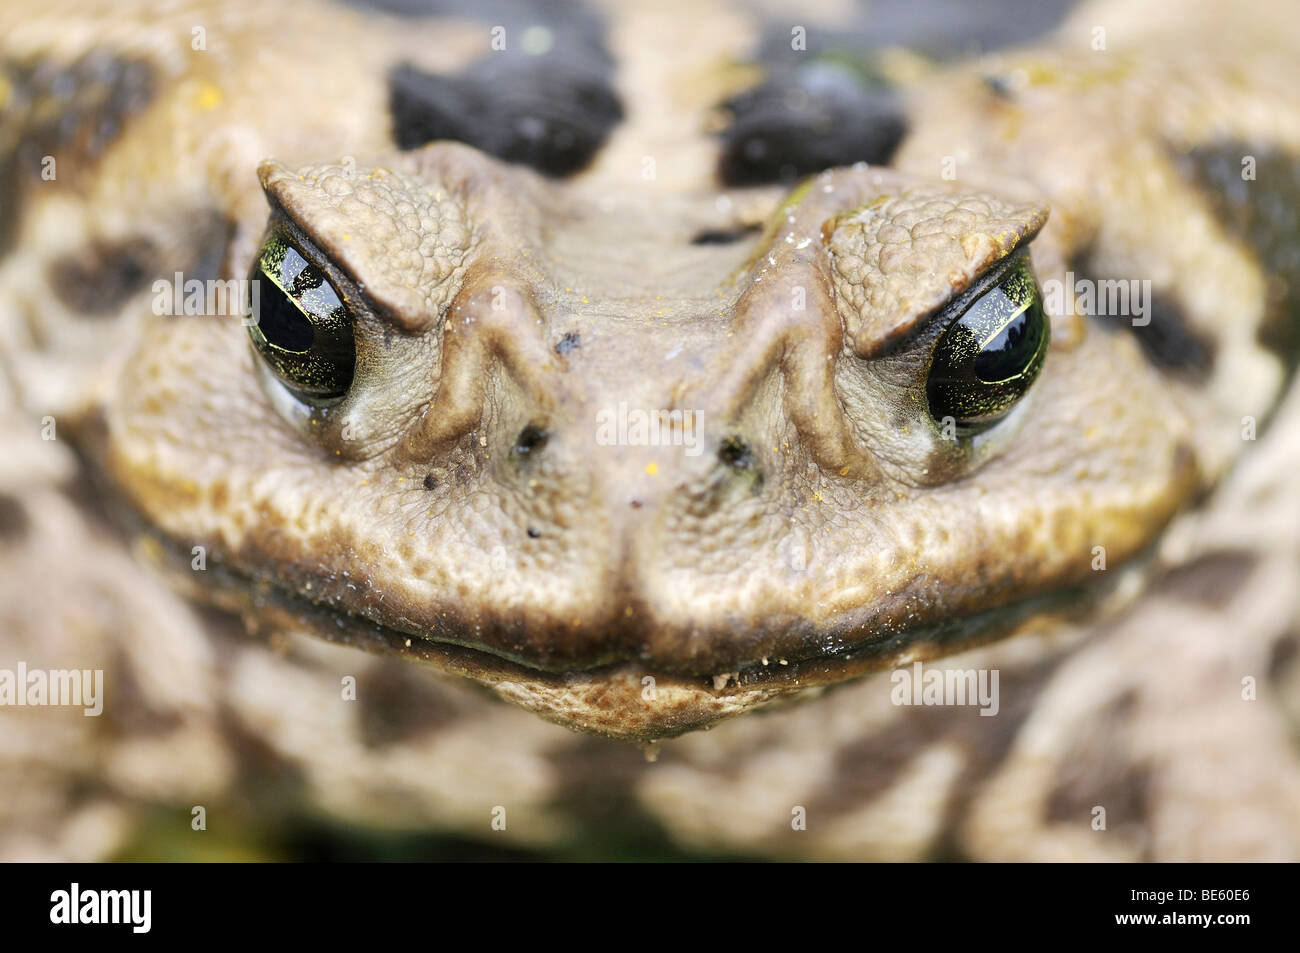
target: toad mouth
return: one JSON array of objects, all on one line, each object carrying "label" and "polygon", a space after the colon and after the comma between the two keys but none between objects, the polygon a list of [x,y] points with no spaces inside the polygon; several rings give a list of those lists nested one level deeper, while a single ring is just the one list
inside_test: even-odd
[{"label": "toad mouth", "polygon": [[240,616],[250,633],[299,633],[373,654],[427,665],[441,673],[471,679],[505,699],[570,729],[646,743],[679,736],[792,694],[821,689],[917,661],[930,661],[1017,635],[1037,626],[1085,617],[1125,587],[1121,582],[1132,572],[1145,572],[1148,557],[1086,585],[1067,587],[994,608],[933,623],[919,624],[865,636],[859,632],[851,647],[798,658],[762,658],[727,671],[707,674],[673,671],[639,659],[621,658],[581,667],[545,668],[459,637],[453,622],[442,632],[411,631],[319,601],[271,576],[255,576],[210,558],[201,586],[195,580],[188,549],[148,528],[142,534],[144,554],[183,589],[208,604]]}]

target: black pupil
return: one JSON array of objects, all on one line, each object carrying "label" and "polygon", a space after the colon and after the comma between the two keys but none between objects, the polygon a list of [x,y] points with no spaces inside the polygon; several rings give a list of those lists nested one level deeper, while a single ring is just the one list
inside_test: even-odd
[{"label": "black pupil", "polygon": [[258,326],[266,340],[274,346],[293,352],[304,352],[310,349],[314,341],[315,334],[311,323],[297,306],[272,281],[259,279],[260,311]]},{"label": "black pupil", "polygon": [[1039,315],[1039,309],[1036,303],[1031,305],[997,334],[976,356],[973,367],[976,377],[986,382],[997,382],[1013,378],[1024,371],[1039,349],[1043,331],[1043,322]]}]

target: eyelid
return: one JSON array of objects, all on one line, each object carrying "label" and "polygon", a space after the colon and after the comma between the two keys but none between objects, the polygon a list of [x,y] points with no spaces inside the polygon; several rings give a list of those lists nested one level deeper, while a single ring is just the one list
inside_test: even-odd
[{"label": "eyelid", "polygon": [[[960,294],[925,319],[926,322],[942,323],[946,326],[957,320],[987,293],[997,286],[1022,262],[1028,258],[1028,246],[1022,246],[989,269]],[[1030,273],[1033,273],[1032,264],[1027,262]]]},{"label": "eyelid", "polygon": [[[1021,246],[989,268],[966,288],[919,320],[911,333],[894,342],[885,350],[881,352],[880,357],[896,357],[912,351],[921,352],[934,343],[940,335],[959,319],[983,296],[998,285],[1017,264],[1029,257],[1028,244]],[[1029,272],[1033,274],[1032,262],[1028,262]]]}]

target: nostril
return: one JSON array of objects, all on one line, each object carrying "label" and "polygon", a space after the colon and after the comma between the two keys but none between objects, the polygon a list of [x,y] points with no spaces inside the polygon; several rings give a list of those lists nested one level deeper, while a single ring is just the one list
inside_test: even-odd
[{"label": "nostril", "polygon": [[549,437],[546,431],[534,424],[527,424],[519,434],[512,449],[512,453],[517,456],[528,456],[544,447]]},{"label": "nostril", "polygon": [[755,467],[756,461],[752,450],[748,443],[739,436],[729,436],[721,442],[718,453],[719,459],[725,464],[736,469],[749,470]]}]

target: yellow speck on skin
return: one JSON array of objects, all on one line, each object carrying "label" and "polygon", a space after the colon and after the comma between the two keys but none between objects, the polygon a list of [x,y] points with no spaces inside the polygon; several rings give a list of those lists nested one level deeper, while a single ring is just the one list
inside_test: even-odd
[{"label": "yellow speck on skin", "polygon": [[850,468],[847,464],[846,466],[841,467],[839,471],[839,476],[847,476],[849,472]]},{"label": "yellow speck on skin", "polygon": [[219,87],[209,82],[202,82],[197,90],[196,103],[198,108],[206,111],[214,109],[222,103],[223,95]]},{"label": "yellow speck on skin", "polygon": [[360,486],[365,486],[369,483],[367,479],[363,479],[360,484]]},{"label": "yellow speck on skin", "polygon": [[345,233],[342,237],[344,241],[350,241],[351,239],[350,233],[349,235]]},{"label": "yellow speck on skin", "polygon": [[649,463],[645,468],[645,473],[652,476],[657,474],[658,470],[657,463]]}]

